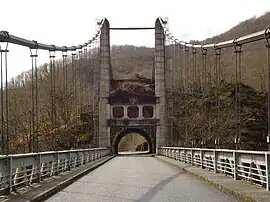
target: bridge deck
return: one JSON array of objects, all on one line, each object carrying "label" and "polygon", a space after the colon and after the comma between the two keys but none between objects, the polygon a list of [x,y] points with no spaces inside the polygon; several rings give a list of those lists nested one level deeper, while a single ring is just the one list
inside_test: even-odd
[{"label": "bridge deck", "polygon": [[225,202],[236,201],[235,199],[222,193],[215,189],[209,187],[194,177],[177,168],[159,161],[156,158],[139,156],[138,157],[130,156],[121,156],[115,158],[69,186],[62,191],[47,200],[48,202],[59,201],[71,202],[78,201],[108,201],[119,202],[138,201],[145,202],[150,201],[191,202],[206,202],[210,201]]}]

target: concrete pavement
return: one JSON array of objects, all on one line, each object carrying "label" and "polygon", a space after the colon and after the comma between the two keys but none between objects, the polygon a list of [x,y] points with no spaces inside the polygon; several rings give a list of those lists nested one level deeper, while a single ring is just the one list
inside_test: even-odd
[{"label": "concrete pavement", "polygon": [[67,187],[47,200],[47,202],[70,202],[82,201],[101,202],[129,202],[133,201],[140,202],[214,202],[235,202],[236,199],[208,186],[193,176],[180,169],[160,161],[153,157],[146,157],[118,156]]},{"label": "concrete pavement", "polygon": [[206,169],[202,169],[199,167],[189,165],[179,161],[162,156],[157,156],[154,158],[156,158],[164,162],[164,161],[184,170],[189,173],[192,174],[206,183],[221,190],[224,192],[234,196],[241,201],[248,202],[270,202],[270,192],[263,188],[257,185],[251,185],[250,183],[239,180],[234,180],[233,178],[226,176],[223,174],[215,173]]}]

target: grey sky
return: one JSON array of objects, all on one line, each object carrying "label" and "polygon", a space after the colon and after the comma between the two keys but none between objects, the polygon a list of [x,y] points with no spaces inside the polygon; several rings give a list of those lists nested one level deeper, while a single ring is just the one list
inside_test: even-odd
[{"label": "grey sky", "polygon": [[[10,34],[44,43],[59,45],[75,45],[83,43],[92,38],[96,30],[96,18],[106,17],[109,20],[112,27],[127,26],[153,26],[155,19],[159,16],[169,18],[169,27],[174,36],[181,40],[187,40],[194,39],[201,40],[221,33],[227,30],[239,22],[254,16],[262,14],[270,9],[270,0],[225,0],[221,1],[213,0],[189,0],[185,1],[175,0],[135,0],[137,1],[128,0],[68,0],[0,0],[0,9],[1,17],[0,30],[5,30],[10,32]],[[112,31],[111,36],[111,44],[127,44],[153,46],[154,42],[153,31]],[[30,69],[30,64],[29,51],[27,48],[10,45],[8,77],[17,75],[21,72]],[[40,64],[47,60],[48,52],[44,51],[38,53],[40,58],[39,63]]]}]

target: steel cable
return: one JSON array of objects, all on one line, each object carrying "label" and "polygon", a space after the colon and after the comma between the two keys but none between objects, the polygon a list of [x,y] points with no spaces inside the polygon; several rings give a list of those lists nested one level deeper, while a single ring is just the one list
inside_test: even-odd
[{"label": "steel cable", "polygon": [[219,131],[220,123],[220,101],[219,97],[220,79],[220,69],[221,53],[221,49],[219,48],[215,48],[215,74],[216,86],[215,90],[216,104],[216,128],[215,126],[216,131],[215,138],[215,142],[216,148],[219,148],[220,142],[220,129]]},{"label": "steel cable", "polygon": [[[202,59],[202,63],[203,75],[202,74],[203,80],[202,78],[203,82],[202,81],[203,86],[202,88],[203,94],[203,99],[206,99],[207,97],[207,49],[202,47],[201,50]],[[203,109],[205,110],[206,116],[205,115],[203,120],[202,127],[202,133],[201,144],[202,148],[206,146],[206,141],[207,135],[205,135],[209,133],[208,127],[209,126],[204,123],[207,123],[207,108]]]},{"label": "steel cable", "polygon": [[185,50],[183,51],[184,55],[184,101],[185,105],[184,105],[185,125],[185,147],[187,147],[189,146],[188,141],[189,134],[188,117],[188,91],[189,93],[188,87],[189,89],[188,82],[188,58],[189,48],[186,46],[184,46]]},{"label": "steel cable", "polygon": [[[8,154],[9,152],[9,110],[8,103],[9,105],[8,94],[8,51],[9,53],[8,47],[9,43],[8,42],[9,36],[7,32],[5,41],[7,41],[5,46],[6,47],[2,48],[0,43],[0,68],[1,74],[0,72],[1,86],[1,144],[2,154]],[[4,78],[5,80],[5,87],[4,84]],[[5,79],[4,76],[4,72],[5,74]]]},{"label": "steel cable", "polygon": [[72,106],[73,110],[75,108],[76,113],[77,111],[77,78],[75,62],[76,52],[76,50],[73,50],[71,56],[71,62],[72,76],[71,89],[72,87],[71,93],[72,91]]},{"label": "steel cable", "polygon": [[56,109],[55,88],[55,77],[56,73],[55,66],[55,51],[49,51],[50,67],[50,88],[51,94],[50,92],[51,100],[51,120],[52,126],[51,124],[52,133],[56,125]]},{"label": "steel cable", "polygon": [[268,151],[270,151],[270,40],[269,42],[270,34],[270,27],[267,27],[265,31],[266,46],[267,56],[267,62],[266,60],[267,68],[267,99],[268,121],[268,128],[267,139]]},{"label": "steel cable", "polygon": [[62,101],[64,113],[64,121],[68,120],[67,119],[67,102],[66,104],[67,100],[67,61],[66,63],[67,57],[67,51],[62,51],[62,69],[63,83],[62,81],[63,88],[62,86],[63,91],[63,95],[62,97],[63,101]]},{"label": "steel cable", "polygon": [[[192,71],[193,75],[192,79],[191,96],[192,101],[191,104],[193,104],[192,110],[196,110],[194,105],[196,104],[195,101],[196,97],[195,96],[196,91],[195,90],[197,86],[197,80],[196,65],[197,53],[197,49],[193,47],[192,48]],[[192,147],[194,147],[196,143],[195,140],[194,136],[195,136],[197,128],[197,126],[195,118],[195,111],[193,111],[192,114],[192,121],[191,119],[192,127],[192,132],[191,136],[192,140],[191,139]]]},{"label": "steel cable", "polygon": [[235,44],[234,49],[235,47],[235,52],[234,50],[235,56],[235,117],[236,121],[235,138],[235,145],[236,149],[241,149],[241,127],[240,119],[241,107],[241,61],[242,45],[239,45]]},{"label": "steel cable", "polygon": [[37,61],[38,53],[37,55],[38,50],[38,46],[37,44],[35,48],[30,48],[31,66],[31,98],[32,108],[31,115],[32,113],[31,126],[32,126],[30,136],[30,152],[37,152],[39,147],[38,144],[38,119],[38,86]]}]

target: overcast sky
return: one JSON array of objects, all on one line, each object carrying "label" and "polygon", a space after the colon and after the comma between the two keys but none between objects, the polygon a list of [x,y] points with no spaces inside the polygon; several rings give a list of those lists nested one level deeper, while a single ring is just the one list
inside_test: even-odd
[{"label": "overcast sky", "polygon": [[[148,26],[154,26],[155,19],[159,16],[169,18],[169,27],[174,36],[180,40],[201,40],[222,33],[238,23],[251,17],[260,15],[270,10],[270,0],[224,0],[220,1],[214,0],[189,0],[185,1],[175,0],[133,0],[59,0],[0,0],[0,30],[8,31],[10,34],[44,43],[65,46],[75,45],[83,43],[91,39],[96,30],[96,19],[106,17],[110,22],[111,27]],[[154,40],[153,31],[112,31],[111,36],[111,44],[126,44],[150,46],[154,46]],[[8,77],[19,75],[20,72],[28,70],[30,67],[29,49],[10,45]],[[43,51],[39,51],[39,64],[43,63],[47,58],[49,52]]]}]

